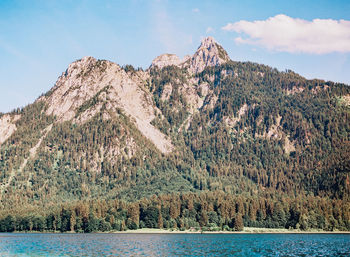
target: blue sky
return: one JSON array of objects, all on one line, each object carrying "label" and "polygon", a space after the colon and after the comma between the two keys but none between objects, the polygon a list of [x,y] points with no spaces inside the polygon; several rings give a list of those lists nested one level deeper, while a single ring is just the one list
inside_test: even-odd
[{"label": "blue sky", "polygon": [[[291,69],[308,78],[318,78],[350,84],[350,11],[350,1],[345,0],[271,1],[238,1],[166,1],[156,0],[144,1],[138,0],[126,1],[32,0],[0,0],[0,112],[6,112],[30,103],[53,86],[58,77],[70,63],[85,56],[93,56],[97,58],[110,60],[121,65],[130,64],[136,67],[147,68],[155,57],[163,53],[174,53],[181,57],[187,54],[192,54],[199,46],[201,38],[212,35],[227,51],[233,60],[259,62],[282,70]],[[315,40],[322,43],[315,47]]]}]

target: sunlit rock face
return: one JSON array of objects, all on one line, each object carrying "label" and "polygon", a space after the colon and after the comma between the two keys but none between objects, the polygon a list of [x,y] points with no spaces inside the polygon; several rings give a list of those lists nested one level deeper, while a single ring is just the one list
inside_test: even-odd
[{"label": "sunlit rock face", "polygon": [[154,59],[150,67],[151,68],[157,67],[161,69],[167,66],[169,66],[173,65],[178,66],[180,65],[182,61],[177,55],[173,54],[162,54]]},{"label": "sunlit rock face", "polygon": [[85,57],[69,65],[68,69],[59,77],[54,88],[45,96],[41,97],[38,101],[45,101],[48,106],[46,114],[56,116],[58,122],[62,122],[72,120],[77,123],[83,123],[88,121],[99,112],[103,112],[103,117],[108,120],[112,114],[116,113],[118,109],[121,110],[130,117],[142,134],[147,138],[163,153],[168,153],[172,151],[173,147],[170,140],[150,123],[154,119],[156,113],[160,112],[153,103],[151,93],[144,88],[144,83],[148,76],[142,71],[137,71],[129,73],[118,65],[112,62],[103,60],[97,60],[92,57]]},{"label": "sunlit rock face", "polygon": [[203,39],[200,46],[190,60],[189,65],[189,69],[194,73],[198,73],[202,71],[208,66],[215,66],[220,65],[230,60],[230,59],[226,51],[218,44],[215,41],[212,37],[208,37],[204,39]]},{"label": "sunlit rock face", "polygon": [[220,65],[230,60],[230,59],[226,51],[211,37],[207,37],[202,40],[201,44],[197,50],[192,56],[188,55],[181,59],[174,54],[164,54],[159,56],[152,61],[150,68],[157,67],[161,69],[167,66],[174,65],[183,68],[187,68],[192,73],[199,73],[203,71],[206,67],[211,66],[215,66]]}]

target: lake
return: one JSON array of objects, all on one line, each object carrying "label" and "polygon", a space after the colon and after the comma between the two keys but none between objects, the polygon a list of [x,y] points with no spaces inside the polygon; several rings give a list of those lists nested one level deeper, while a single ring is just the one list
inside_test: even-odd
[{"label": "lake", "polygon": [[0,256],[350,256],[350,234],[31,234],[9,233],[0,233]]}]

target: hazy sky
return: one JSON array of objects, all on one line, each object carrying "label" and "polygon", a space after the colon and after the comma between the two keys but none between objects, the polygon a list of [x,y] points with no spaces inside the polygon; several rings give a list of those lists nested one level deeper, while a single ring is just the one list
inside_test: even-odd
[{"label": "hazy sky", "polygon": [[139,0],[123,1],[33,0],[0,0],[0,112],[6,112],[32,102],[52,87],[57,79],[70,63],[85,56],[93,56],[97,58],[110,60],[121,65],[130,64],[136,67],[147,68],[155,57],[163,53],[174,53],[181,57],[187,54],[193,54],[203,37],[212,36],[225,48],[232,59],[239,61],[251,61],[266,64],[280,70],[291,69],[308,78],[318,78],[350,84],[350,0],[329,0],[249,1],[204,1],[178,1],[143,1]]}]

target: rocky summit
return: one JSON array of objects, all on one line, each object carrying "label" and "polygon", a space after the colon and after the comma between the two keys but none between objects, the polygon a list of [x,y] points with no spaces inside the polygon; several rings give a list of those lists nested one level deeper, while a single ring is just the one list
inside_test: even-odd
[{"label": "rocky summit", "polygon": [[195,73],[199,73],[207,67],[212,66],[217,66],[222,64],[230,60],[230,59],[226,51],[211,37],[208,37],[203,39],[199,47],[195,53],[191,56],[187,55],[182,60],[174,54],[164,54],[159,56],[152,61],[150,68],[156,67],[161,68],[173,65],[179,67],[183,67],[187,68],[190,72]]},{"label": "rocky summit", "polygon": [[350,230],[349,200],[350,192],[350,142],[350,89],[348,85],[315,79],[308,80],[292,71],[279,71],[266,65],[231,60],[225,50],[212,37],[204,38],[194,54],[181,59],[174,54],[163,54],[154,59],[148,69],[136,69],[130,65],[121,66],[110,61],[86,57],[71,63],[58,79],[54,87],[31,104],[0,116],[0,232],[3,216],[16,213],[18,224],[28,218],[32,223],[44,213],[51,230],[56,230],[61,223],[61,230],[94,231],[88,224],[100,224],[102,228],[106,228],[172,227],[215,226],[237,229],[245,225],[267,227],[306,228]]},{"label": "rocky summit", "polygon": [[202,72],[206,67],[211,66],[217,66],[222,64],[230,60],[230,59],[226,51],[217,43],[215,41],[212,37],[208,37],[204,39],[203,39],[198,49],[195,53],[190,59],[189,68],[192,72],[197,73]]}]

